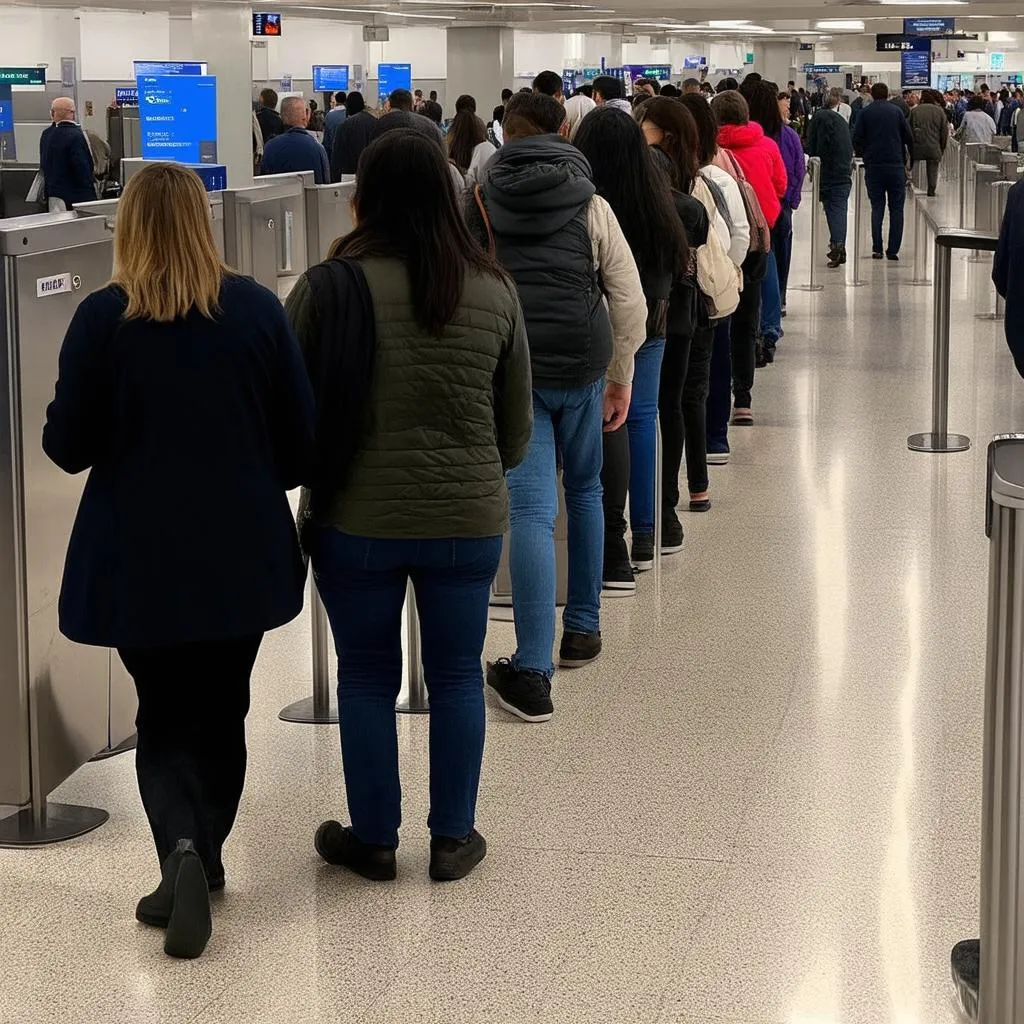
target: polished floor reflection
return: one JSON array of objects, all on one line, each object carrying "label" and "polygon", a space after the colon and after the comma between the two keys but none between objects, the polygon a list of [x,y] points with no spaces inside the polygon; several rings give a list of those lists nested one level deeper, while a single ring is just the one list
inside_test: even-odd
[{"label": "polished floor reflection", "polygon": [[[733,463],[712,470],[712,513],[685,517],[685,551],[665,561],[661,586],[646,574],[635,599],[605,606],[606,655],[592,667],[556,677],[556,718],[546,726],[526,726],[491,706],[479,825],[492,850],[483,867],[467,881],[442,888],[426,880],[426,718],[401,721],[406,810],[398,883],[378,886],[322,867],[311,848],[315,826],[344,809],[336,731],[279,723],[277,710],[310,688],[308,616],[267,640],[255,678],[249,783],[238,827],[227,852],[228,889],[216,905],[215,935],[205,958],[192,964],[165,960],[158,935],[133,922],[134,899],[154,881],[154,865],[129,755],[85,767],[57,796],[110,809],[110,823],[85,839],[37,851],[0,851],[0,1021],[4,1024],[415,1022],[580,1022],[607,1024],[952,1024],[957,1018],[948,983],[948,952],[955,940],[976,933],[986,569],[983,527],[985,446],[990,434],[1024,426],[1024,394],[1002,342],[1001,327],[973,317],[991,305],[987,264],[954,263],[950,428],[972,435],[975,447],[961,456],[911,454],[905,436],[930,426],[931,288],[910,286],[911,264],[863,263],[867,287],[847,288],[840,273],[822,270],[823,293],[806,294],[808,214],[799,212],[793,286],[777,363],[756,376],[753,429],[733,429]],[[490,656],[508,651],[512,627],[496,622],[487,641]]]}]

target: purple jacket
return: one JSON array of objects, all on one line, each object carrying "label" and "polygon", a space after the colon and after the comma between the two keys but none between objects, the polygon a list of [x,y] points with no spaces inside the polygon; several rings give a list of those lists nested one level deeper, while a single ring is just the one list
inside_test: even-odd
[{"label": "purple jacket", "polygon": [[798,208],[801,200],[802,186],[806,172],[806,163],[805,156],[800,138],[796,132],[787,125],[783,125],[780,137],[777,140],[787,172],[788,183],[783,202],[794,210]]}]

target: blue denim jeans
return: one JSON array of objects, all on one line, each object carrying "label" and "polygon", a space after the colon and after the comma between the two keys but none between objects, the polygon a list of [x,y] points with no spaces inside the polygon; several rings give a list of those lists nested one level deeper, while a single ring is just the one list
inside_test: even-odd
[{"label": "blue denim jeans", "polygon": [[626,423],[629,441],[630,463],[629,482],[630,524],[633,534],[654,534],[654,512],[656,442],[660,378],[666,343],[665,338],[653,338],[647,340],[636,353],[631,401]]},{"label": "blue denim jeans", "polygon": [[845,246],[847,238],[848,218],[848,205],[852,186],[852,182],[840,182],[832,184],[822,184],[820,192],[820,198],[829,228],[830,240],[830,246]]},{"label": "blue denim jeans", "polygon": [[599,630],[599,607],[603,566],[604,520],[601,485],[604,382],[603,378],[581,389],[533,388],[534,429],[524,462],[506,474],[510,500],[510,565],[517,650],[512,662],[518,667],[552,676],[556,587],[554,528],[557,511],[557,460],[561,458],[568,525],[568,598],[562,621],[566,631],[592,633]]},{"label": "blue denim jeans", "polygon": [[351,824],[358,838],[365,843],[396,847],[401,816],[401,802],[395,708],[402,681],[401,629],[408,581],[413,580],[421,629],[422,664],[430,699],[430,833],[462,839],[473,830],[485,731],[485,715],[481,658],[487,626],[490,591],[500,558],[502,538],[405,540],[367,538],[345,534],[332,528],[320,528],[315,535],[311,553],[315,580],[330,621],[339,661],[338,697],[343,766]]},{"label": "blue denim jeans", "polygon": [[761,311],[760,326],[761,336],[765,344],[774,346],[782,335],[781,316],[781,297],[775,250],[769,253],[767,273],[765,278],[761,284]]},{"label": "blue denim jeans", "polygon": [[888,245],[885,251],[887,255],[898,255],[902,242],[904,227],[904,210],[907,187],[906,172],[902,165],[878,165],[867,167],[865,172],[867,193],[871,204],[872,252],[883,252],[883,225],[887,202],[889,213],[889,228]]}]

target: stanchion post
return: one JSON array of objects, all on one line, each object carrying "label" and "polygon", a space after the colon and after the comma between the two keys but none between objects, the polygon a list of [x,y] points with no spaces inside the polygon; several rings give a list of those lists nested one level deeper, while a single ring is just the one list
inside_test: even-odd
[{"label": "stanchion post", "polygon": [[297,701],[283,709],[278,716],[283,721],[301,724],[334,724],[338,722],[337,705],[331,694],[332,683],[331,668],[331,630],[325,607],[321,600],[311,571],[311,582],[310,586],[313,689],[312,696]]},{"label": "stanchion post", "polygon": [[810,157],[807,162],[812,185],[811,194],[812,211],[811,226],[810,267],[808,284],[800,286],[800,290],[810,292],[817,292],[822,290],[824,286],[816,281],[817,276],[820,244],[819,240],[820,234],[819,222],[821,162],[820,157]]},{"label": "stanchion post", "polygon": [[422,656],[419,617],[416,603],[414,587],[410,581],[408,585],[405,607],[407,639],[406,660],[408,684],[406,696],[397,702],[396,709],[399,713],[420,714],[428,713],[430,709],[422,663]]},{"label": "stanchion post", "polygon": [[967,192],[968,176],[968,150],[966,145],[961,145],[959,151],[959,168],[958,189],[959,211],[958,225],[962,228],[966,227]]},{"label": "stanchion post", "polygon": [[[1000,231],[1005,214],[1009,191],[1015,183],[1008,181],[999,181],[992,184],[992,226],[997,235]],[[1005,316],[1005,299],[996,291],[994,311],[976,314],[978,319],[993,321],[1003,320]]]},{"label": "stanchion post", "polygon": [[662,433],[660,423],[660,415],[656,419],[655,450],[654,509],[654,577],[656,585],[660,584],[662,568],[663,507],[663,481],[662,474],[663,466]]},{"label": "stanchion post", "polygon": [[854,218],[852,263],[853,279],[847,282],[849,286],[854,287],[864,286],[868,283],[860,274],[862,244],[863,236],[863,217],[866,174],[863,160],[858,158],[854,163],[853,185],[854,189]]},{"label": "stanchion post", "polygon": [[922,205],[922,197],[920,191],[915,189],[913,193],[914,237],[914,248],[913,277],[909,284],[916,286],[930,285],[931,281],[928,277],[927,226]]}]

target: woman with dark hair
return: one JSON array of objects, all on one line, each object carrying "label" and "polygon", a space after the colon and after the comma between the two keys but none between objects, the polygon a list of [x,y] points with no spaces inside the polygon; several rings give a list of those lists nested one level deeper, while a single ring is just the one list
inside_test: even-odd
[{"label": "woman with dark hair", "polygon": [[332,627],[339,661],[339,705],[343,762],[351,827],[327,820],[316,832],[315,846],[322,859],[374,880],[394,879],[401,812],[395,706],[402,681],[401,619],[409,581],[417,594],[425,675],[431,698],[430,873],[435,880],[463,878],[485,855],[486,845],[474,825],[485,725],[481,661],[490,592],[509,515],[504,473],[523,459],[531,434],[530,362],[516,289],[467,231],[441,147],[420,132],[396,128],[373,142],[360,159],[354,198],[355,230],[335,243],[330,258],[301,277],[287,302],[317,397],[317,446],[311,488],[303,497],[304,540]]},{"label": "woman with dark hair", "polygon": [[689,194],[699,171],[697,127],[690,111],[679,102],[671,98],[657,97],[643,101],[634,114],[649,145],[667,158],[665,165],[670,177],[673,188],[685,194]]},{"label": "woman with dark hair", "polygon": [[[659,384],[666,342],[672,284],[687,273],[690,247],[675,209],[667,176],[653,163],[641,130],[633,118],[614,108],[597,108],[581,121],[574,143],[589,161],[596,190],[609,204],[621,227],[638,269],[647,307],[646,341],[636,353],[632,395],[625,426],[604,434],[603,496],[605,521],[604,590],[610,597],[634,593],[633,564],[642,569],[654,567],[655,471]],[[681,549],[667,522],[675,519],[674,505],[667,505],[662,542],[665,553]],[[625,544],[625,510],[627,490],[629,494],[632,560]]]},{"label": "woman with dark hair", "polygon": [[465,108],[457,112],[447,134],[448,153],[451,160],[464,176],[472,163],[475,148],[482,143],[494,148],[487,140],[486,127],[475,112]]},{"label": "woman with dark hair", "polygon": [[782,333],[781,320],[786,314],[787,287],[792,255],[792,215],[799,206],[806,169],[806,162],[800,137],[788,124],[784,125],[778,103],[778,88],[773,82],[756,82],[748,91],[746,80],[740,90],[747,100],[750,120],[760,124],[765,136],[775,142],[779,149],[786,169],[787,183],[785,194],[781,198],[781,212],[772,229],[771,246],[767,273],[762,284],[761,336],[764,362],[772,363],[777,342]]}]

